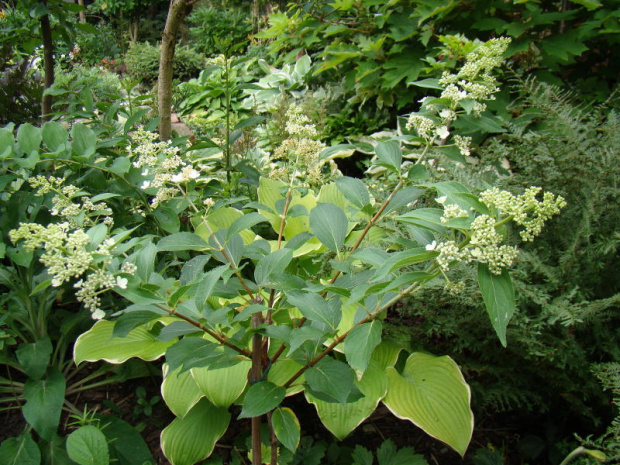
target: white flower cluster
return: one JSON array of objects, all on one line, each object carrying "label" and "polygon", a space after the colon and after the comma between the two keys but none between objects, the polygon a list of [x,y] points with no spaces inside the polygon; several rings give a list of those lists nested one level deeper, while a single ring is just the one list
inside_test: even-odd
[{"label": "white flower cluster", "polygon": [[[114,287],[127,288],[127,279],[121,276],[115,276],[107,271],[111,256],[111,250],[115,244],[111,238],[105,239],[95,251],[88,251],[87,247],[90,243],[91,239],[82,228],[73,228],[69,221],[45,226],[34,223],[21,223],[18,229],[10,231],[10,238],[15,243],[23,241],[24,247],[28,252],[40,248],[44,250],[40,260],[51,277],[51,283],[52,287],[58,287],[74,278],[84,277],[75,283],[73,287],[77,289],[76,296],[92,314],[93,319],[101,319],[106,315],[101,308],[100,294]],[[131,263],[124,263],[121,268],[120,273],[133,275],[137,267]]]},{"label": "white flower cluster", "polygon": [[287,120],[285,127],[286,132],[291,136],[294,136],[300,138],[314,138],[318,136],[318,132],[315,125],[312,122],[310,118],[306,115],[301,107],[295,104],[291,104],[288,109],[286,114]]},{"label": "white flower cluster", "polygon": [[454,141],[461,154],[466,157],[470,155],[471,151],[470,146],[473,138],[465,136],[455,135],[454,137]]},{"label": "white flower cluster", "polygon": [[435,122],[431,119],[427,117],[412,113],[408,118],[406,125],[407,130],[415,129],[420,137],[427,139],[430,139],[433,131],[435,128]]},{"label": "white flower cluster", "polygon": [[51,192],[57,193],[52,199],[52,207],[50,214],[64,219],[73,227],[79,227],[85,225],[94,225],[100,220],[107,225],[113,225],[112,211],[105,202],[93,203],[87,195],[87,193],[72,185],[64,185],[65,179],[51,176],[47,177],[39,175],[29,180],[30,186],[38,190],[35,195],[44,195]]},{"label": "white flower cluster", "polygon": [[542,189],[538,187],[530,187],[521,196],[516,196],[506,191],[501,191],[496,188],[489,189],[481,193],[480,200],[489,207],[494,209],[500,214],[511,217],[514,222],[524,229],[519,233],[523,241],[532,241],[535,237],[541,233],[544,223],[553,216],[558,214],[562,208],[566,206],[566,201],[560,196],[556,196],[548,192],[544,193],[540,202],[537,198]]},{"label": "white flower cluster", "polygon": [[[453,240],[437,244],[435,241],[426,246],[426,250],[433,250],[440,253],[436,258],[437,265],[444,271],[448,271],[451,263],[463,261],[467,263],[474,261],[488,265],[490,271],[495,274],[501,274],[503,269],[512,265],[517,256],[518,252],[516,247],[502,244],[504,239],[498,231],[498,222],[504,223],[510,220],[524,228],[520,233],[522,240],[530,241],[541,232],[545,221],[557,214],[566,204],[563,198],[549,193],[543,194],[541,202],[536,198],[541,191],[539,187],[531,187],[519,196],[494,188],[484,191],[480,196],[480,201],[486,204],[492,211],[492,215],[483,214],[476,217],[471,225],[469,233],[470,237],[465,246],[459,248]],[[468,212],[453,203],[444,206],[444,212],[440,222],[445,223],[451,219],[468,216]],[[446,200],[446,196],[435,199],[438,203],[443,204]]]},{"label": "white flower cluster", "polygon": [[172,146],[167,142],[156,142],[157,135],[140,128],[132,135],[132,139],[136,146],[127,148],[138,158],[132,163],[134,167],[143,169],[142,174],[146,179],[141,185],[141,189],[155,188],[157,190],[151,202],[154,208],[162,203],[175,197],[181,193],[181,189],[176,185],[189,182],[197,179],[201,176],[201,172],[193,166],[183,161],[179,154],[179,147]]}]

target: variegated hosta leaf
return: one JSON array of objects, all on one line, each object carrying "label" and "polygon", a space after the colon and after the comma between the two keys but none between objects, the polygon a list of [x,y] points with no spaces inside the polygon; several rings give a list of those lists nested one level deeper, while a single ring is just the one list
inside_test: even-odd
[{"label": "variegated hosta leaf", "polygon": [[187,413],[205,394],[199,389],[190,372],[191,371],[185,371],[179,374],[180,368],[170,373],[167,365],[164,365],[164,378],[161,389],[163,399],[170,410],[178,417],[184,417]]},{"label": "variegated hosta leaf", "polygon": [[372,414],[379,402],[386,394],[388,385],[384,369],[374,362],[371,362],[361,380],[354,380],[355,384],[364,396],[356,401],[351,403],[343,404],[326,402],[318,399],[307,392],[305,393],[307,401],[314,404],[321,420],[327,429],[331,431],[339,440],[343,439],[361,423]]},{"label": "variegated hosta leaf", "polygon": [[251,361],[243,361],[234,365],[225,368],[211,369],[206,367],[194,368],[190,370],[193,378],[200,391],[216,406],[227,408],[239,397],[246,387],[248,380],[248,372],[251,366]]},{"label": "variegated hosta leaf", "polygon": [[473,430],[473,414],[470,408],[470,390],[463,377],[457,364],[448,356],[437,357],[421,353],[413,353],[408,359],[401,375],[392,366],[386,369],[388,380],[388,393],[382,401],[398,418],[410,420],[430,435],[446,443],[463,456],[470,441]]},{"label": "variegated hosta leaf", "polygon": [[176,339],[166,342],[161,342],[142,325],[132,330],[124,337],[112,337],[115,322],[100,320],[88,331],[79,336],[74,347],[74,360],[77,365],[83,361],[91,361],[104,360],[110,363],[120,364],[132,357],[136,357],[149,361],[157,359],[163,355],[168,347],[175,343]]},{"label": "variegated hosta leaf", "polygon": [[161,432],[161,446],[164,453],[172,465],[192,465],[205,459],[212,453],[216,443],[227,430],[231,418],[227,409],[213,406],[207,399],[203,398],[182,418],[177,418]]}]

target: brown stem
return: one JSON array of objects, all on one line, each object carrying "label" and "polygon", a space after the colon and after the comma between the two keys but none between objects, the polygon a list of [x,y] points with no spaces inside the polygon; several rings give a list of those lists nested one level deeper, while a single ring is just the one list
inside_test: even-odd
[{"label": "brown stem", "polygon": [[[263,369],[262,344],[262,337],[259,333],[255,333],[253,337],[251,379],[252,383],[260,382],[262,376]],[[251,418],[252,463],[255,465],[262,465],[261,424],[261,416]],[[263,318],[261,313],[256,313],[252,315],[251,324],[253,328],[259,327],[263,322]]]},{"label": "brown stem", "polygon": [[182,319],[192,325],[198,328],[208,334],[215,339],[221,344],[232,349],[237,352],[246,357],[252,358],[252,353],[245,349],[240,348],[228,342],[224,336],[217,333],[204,326],[203,324],[192,319],[182,314],[177,313],[175,309],[171,309],[163,305],[159,304],[154,304],[159,308],[167,312],[172,316],[176,316]]},{"label": "brown stem", "polygon": [[278,453],[278,440],[275,434],[275,431],[273,427],[272,420],[272,412],[268,412],[267,417],[268,425],[270,436],[271,456],[270,465],[277,465]]}]

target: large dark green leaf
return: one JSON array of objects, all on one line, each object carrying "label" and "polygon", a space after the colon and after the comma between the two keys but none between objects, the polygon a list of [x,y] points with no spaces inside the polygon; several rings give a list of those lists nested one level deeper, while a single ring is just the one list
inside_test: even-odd
[{"label": "large dark green leaf", "polygon": [[347,361],[352,368],[360,374],[364,373],[369,363],[373,351],[381,343],[381,337],[382,327],[380,321],[373,321],[356,327],[349,333],[345,340],[344,346],[344,350]]},{"label": "large dark green leaf", "polygon": [[292,452],[295,452],[299,443],[300,437],[300,425],[296,416],[292,410],[288,408],[277,408],[272,415],[272,422],[275,434],[279,441],[288,449]]},{"label": "large dark green leaf", "polygon": [[251,386],[245,395],[243,402],[243,408],[238,418],[247,418],[259,416],[269,412],[277,407],[282,401],[287,393],[285,388],[266,381],[262,381]]},{"label": "large dark green leaf", "polygon": [[312,395],[322,400],[329,402],[338,402],[344,405],[349,398],[350,394],[360,394],[354,384],[354,374],[350,367],[346,364],[335,360],[329,357],[325,357],[316,365],[305,372],[306,381],[308,382],[308,389]]},{"label": "large dark green leaf", "polygon": [[398,141],[386,141],[384,142],[379,142],[376,147],[375,152],[381,166],[384,166],[397,173],[399,172],[402,161],[402,153]]},{"label": "large dark green leaf", "polygon": [[175,251],[196,250],[200,250],[206,248],[207,244],[201,237],[196,234],[188,232],[178,232],[164,237],[157,243],[157,251]]},{"label": "large dark green leaf", "polygon": [[0,444],[0,462],[4,465],[40,465],[41,461],[41,454],[37,445],[31,437],[29,432],[23,432],[20,436],[7,439]]},{"label": "large dark green leaf", "polygon": [[81,427],[69,435],[67,439],[67,450],[69,457],[80,465],[109,465],[109,452],[106,437],[100,429],[92,425],[86,425]]},{"label": "large dark green leaf", "polygon": [[16,350],[16,354],[21,366],[29,377],[32,379],[39,379],[44,375],[50,360],[53,348],[50,338],[47,336],[33,343],[23,344]]},{"label": "large dark green leaf", "polygon": [[259,286],[264,285],[274,274],[283,272],[291,261],[293,257],[293,249],[285,248],[274,252],[261,258],[258,262],[255,269],[254,274],[256,282]]},{"label": "large dark green leaf", "polygon": [[[98,415],[97,418],[101,419],[101,424],[106,426],[102,430],[108,441],[110,454],[111,462],[118,465],[132,465],[150,463],[154,463],[153,457],[147,445],[137,429],[121,419],[111,415]],[[112,462],[112,459],[118,460]]]},{"label": "large dark green leaf", "polygon": [[367,186],[360,179],[347,177],[341,177],[336,179],[335,183],[338,188],[343,194],[347,200],[349,200],[352,204],[361,209],[362,208],[370,203],[370,197]]},{"label": "large dark green leaf", "polygon": [[49,370],[49,375],[46,379],[36,380],[29,379],[25,384],[24,389],[24,395],[26,402],[22,409],[23,414],[27,421],[42,438],[51,441],[57,429],[64,400],[66,383],[64,377],[61,372],[54,368]]}]

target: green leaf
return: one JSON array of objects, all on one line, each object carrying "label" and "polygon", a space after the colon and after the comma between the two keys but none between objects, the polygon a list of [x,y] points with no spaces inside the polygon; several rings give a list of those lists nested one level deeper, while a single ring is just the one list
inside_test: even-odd
[{"label": "green leaf", "polygon": [[384,263],[377,271],[373,279],[376,280],[381,280],[387,277],[391,273],[404,267],[428,261],[434,259],[439,254],[435,251],[428,251],[424,248],[415,248],[393,253],[392,253]]},{"label": "green leaf", "polygon": [[48,378],[40,380],[27,380],[24,386],[24,396],[26,403],[22,409],[24,417],[37,433],[43,438],[49,441],[52,440],[57,430],[62,407],[64,401],[66,384],[65,379],[61,372],[55,368],[50,368]]},{"label": "green leaf", "polygon": [[386,369],[388,380],[388,392],[383,401],[393,414],[402,419],[410,420],[428,434],[444,442],[463,456],[469,444],[473,430],[473,414],[470,409],[470,390],[455,362],[448,356],[438,357],[421,353],[414,353],[409,356],[401,375],[392,366]]},{"label": "green leaf", "polygon": [[16,350],[16,355],[21,366],[29,377],[33,379],[39,379],[44,375],[50,360],[53,349],[50,338],[47,336],[33,343],[23,344]]},{"label": "green leaf", "polygon": [[478,264],[478,281],[485,305],[493,326],[503,347],[507,347],[506,332],[507,326],[510,319],[516,311],[516,304],[514,291],[508,270],[503,269],[500,276],[490,272],[487,264]]},{"label": "green leaf", "polygon": [[180,372],[180,368],[174,371],[170,371],[168,365],[164,365],[164,378],[161,388],[162,396],[169,409],[178,417],[184,417],[199,400],[204,397],[204,393],[198,388],[190,371]]},{"label": "green leaf", "polygon": [[434,89],[442,90],[445,88],[440,84],[439,83],[439,79],[428,78],[422,80],[409,82],[408,85],[413,85],[418,87]]},{"label": "green leaf", "polygon": [[233,130],[237,130],[242,129],[256,125],[266,120],[265,116],[256,115],[241,120],[234,126]]},{"label": "green leaf", "polygon": [[172,465],[192,465],[205,459],[212,453],[216,443],[227,430],[230,419],[230,415],[226,409],[213,406],[208,400],[202,399],[182,418],[177,418],[161,432],[161,448]]},{"label": "green leaf", "polygon": [[115,322],[112,334],[112,337],[117,338],[124,338],[135,328],[146,324],[160,317],[162,314],[146,310],[140,310],[138,311],[125,313],[118,318]]},{"label": "green leaf", "polygon": [[379,164],[388,168],[399,174],[402,161],[402,153],[398,141],[382,141],[377,144],[375,152],[380,162]]},{"label": "green leaf", "polygon": [[188,232],[179,232],[162,238],[157,245],[157,249],[159,252],[166,251],[175,251],[198,250],[206,249],[207,244],[201,237],[196,234]]},{"label": "green leaf", "polygon": [[260,214],[256,212],[245,214],[234,221],[228,229],[226,240],[230,239],[233,235],[238,234],[242,231],[248,230],[253,226],[260,223],[269,221],[265,217]]},{"label": "green leaf", "polygon": [[3,465],[40,465],[41,461],[41,453],[36,443],[31,437],[30,432],[23,432],[20,436],[4,440],[0,446],[0,455]]},{"label": "green leaf", "polygon": [[68,141],[69,135],[67,131],[63,125],[57,122],[49,121],[42,126],[42,139],[48,149],[54,152],[64,148],[67,141]]},{"label": "green leaf", "polygon": [[306,379],[309,386],[309,392],[316,398],[329,402],[338,402],[343,405],[346,404],[350,394],[355,393],[357,390],[354,385],[354,374],[350,367],[344,363],[337,361],[330,357],[325,357],[319,363],[305,372]]},{"label": "green leaf", "polygon": [[164,205],[157,207],[157,209],[153,212],[153,216],[157,219],[158,224],[161,226],[164,231],[170,234],[174,234],[179,232],[181,223],[179,217],[178,213],[173,209]]},{"label": "green leaf", "polygon": [[370,197],[367,186],[359,179],[347,177],[341,177],[336,179],[335,184],[342,193],[352,204],[361,209],[370,203]]},{"label": "green leaf", "polygon": [[114,322],[100,320],[88,331],[79,336],[74,347],[74,360],[76,364],[86,361],[104,360],[116,364],[122,363],[130,358],[135,357],[148,361],[157,359],[163,355],[168,347],[176,341],[164,342],[159,341],[143,325],[132,330],[123,338],[113,338]]},{"label": "green leaf", "polygon": [[300,425],[296,416],[292,410],[288,408],[277,408],[272,415],[272,423],[277,439],[288,449],[294,453],[299,445],[300,435]]},{"label": "green leaf", "polygon": [[361,380],[354,380],[355,385],[364,396],[354,401],[344,404],[323,401],[315,397],[312,393],[306,392],[306,399],[315,406],[320,419],[325,426],[338,440],[342,440],[375,411],[378,404],[385,395],[388,388],[387,377],[383,368],[373,361],[369,366]]},{"label": "green leaf", "polygon": [[105,426],[102,431],[107,439],[110,455],[110,462],[116,465],[132,465],[141,464],[145,465],[155,463],[152,454],[144,440],[136,428],[121,419],[111,415],[96,415],[96,418],[100,420],[100,424]]},{"label": "green leaf", "polygon": [[259,416],[269,412],[277,407],[281,403],[285,396],[286,392],[285,388],[266,381],[262,381],[251,386],[245,395],[243,402],[243,408],[238,418],[249,418]]},{"label": "green leaf", "polygon": [[209,296],[210,296],[215,286],[224,273],[230,269],[229,265],[221,265],[205,274],[203,279],[197,284],[196,289],[195,300],[197,308],[200,312],[204,307]]},{"label": "green leaf", "polygon": [[340,304],[340,300],[333,300],[328,303],[320,295],[316,294],[299,291],[288,291],[286,294],[288,302],[299,309],[304,317],[310,320],[322,322],[327,325],[333,330],[337,327],[341,317],[340,305],[335,304]]},{"label": "green leaf", "polygon": [[389,440],[384,441],[377,450],[377,455],[378,463],[388,465],[429,465],[422,455],[416,455],[412,447],[407,447],[398,449],[392,441],[388,439]]},{"label": "green leaf", "polygon": [[109,465],[109,454],[107,441],[103,432],[93,425],[85,425],[76,430],[68,436],[66,446],[69,457],[80,465]]},{"label": "green leaf", "polygon": [[215,369],[205,367],[195,368],[191,368],[191,374],[195,382],[199,389],[215,406],[227,408],[235,402],[245,389],[248,381],[248,373],[251,367],[251,361],[245,360],[228,367]]},{"label": "green leaf", "polygon": [[90,158],[95,152],[97,138],[93,130],[81,123],[77,123],[72,126],[71,135],[73,139],[72,146],[72,150],[74,154],[81,157]]},{"label": "green leaf", "polygon": [[364,373],[369,364],[372,353],[376,347],[381,343],[382,323],[376,320],[371,322],[360,325],[356,327],[347,335],[344,345],[344,352],[348,363],[360,376]]},{"label": "green leaf", "polygon": [[332,251],[337,252],[344,244],[347,235],[348,223],[346,215],[340,208],[333,204],[329,203],[321,203],[311,210],[309,217],[310,227],[312,231],[322,244]]},{"label": "green leaf", "polygon": [[256,284],[260,286],[265,285],[272,276],[285,270],[290,263],[293,257],[293,250],[286,248],[285,249],[276,250],[276,251],[259,259],[254,272],[254,276],[256,281]]},{"label": "green leaf", "polygon": [[28,123],[27,123],[20,126],[17,132],[17,138],[18,146],[24,154],[29,154],[34,151],[38,151],[42,140],[41,130],[38,128]]}]

